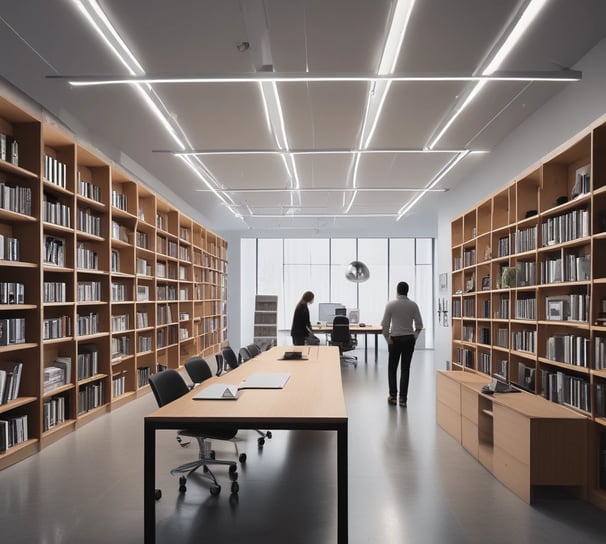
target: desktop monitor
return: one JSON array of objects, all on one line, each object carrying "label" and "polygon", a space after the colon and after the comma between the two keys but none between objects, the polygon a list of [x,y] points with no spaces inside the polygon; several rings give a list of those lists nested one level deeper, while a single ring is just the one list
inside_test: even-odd
[{"label": "desktop monitor", "polygon": [[318,321],[327,323],[332,324],[333,320],[336,315],[346,315],[346,308],[343,304],[337,303],[318,303]]}]

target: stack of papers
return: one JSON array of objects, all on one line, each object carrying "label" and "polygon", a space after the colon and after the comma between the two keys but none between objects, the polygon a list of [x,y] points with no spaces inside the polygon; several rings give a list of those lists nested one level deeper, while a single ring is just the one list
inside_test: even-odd
[{"label": "stack of papers", "polygon": [[205,387],[193,397],[196,400],[233,400],[237,399],[240,391],[244,389],[280,389],[284,387],[290,376],[288,373],[258,373],[250,376],[239,384],[214,383]]}]

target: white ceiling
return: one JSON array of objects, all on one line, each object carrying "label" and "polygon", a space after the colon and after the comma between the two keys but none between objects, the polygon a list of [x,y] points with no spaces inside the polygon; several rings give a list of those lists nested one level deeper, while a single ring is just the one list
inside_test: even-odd
[{"label": "white ceiling", "polygon": [[[0,74],[66,123],[81,127],[113,157],[116,149],[163,183],[208,220],[215,230],[289,228],[314,228],[343,222],[352,194],[353,158],[352,154],[297,155],[295,161],[301,188],[315,191],[292,192],[293,181],[279,155],[204,155],[201,159],[233,211],[243,216],[238,219],[181,160],[163,150],[178,150],[174,141],[130,85],[72,88],[65,79],[48,79],[48,75],[107,76],[128,74],[70,0],[0,0]],[[250,74],[269,58],[276,73],[376,74],[394,6],[393,0],[101,0],[97,1],[148,75]],[[477,73],[526,0],[416,0],[394,72],[399,73]],[[277,149],[274,137],[267,125],[258,84],[246,83],[153,84],[154,90],[187,137],[192,149],[211,151]],[[290,149],[358,149],[370,85],[364,82],[294,82],[277,84]],[[511,71],[552,71],[571,67],[606,35],[606,2],[602,0],[548,0],[536,21],[500,68]],[[554,94],[575,83],[519,82],[490,82],[447,131],[437,146],[441,149],[490,150]],[[375,149],[423,149],[473,83],[462,82],[393,82],[369,147]],[[452,153],[363,154],[357,173],[358,192],[347,216],[376,215],[372,220],[392,227],[399,210],[418,194],[401,189],[424,189],[456,155]],[[469,154],[436,187],[451,189],[481,158]],[[424,196],[412,213],[431,218],[447,192]],[[270,46],[264,51],[256,15],[265,20]],[[251,49],[239,52],[236,43],[248,41]]]}]

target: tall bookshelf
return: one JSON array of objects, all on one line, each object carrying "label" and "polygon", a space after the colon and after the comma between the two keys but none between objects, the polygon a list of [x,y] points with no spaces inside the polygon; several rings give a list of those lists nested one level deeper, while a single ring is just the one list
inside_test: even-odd
[{"label": "tall bookshelf", "polygon": [[46,117],[45,113],[0,96],[0,386],[4,382],[4,397],[0,397],[0,470],[18,462],[98,416],[149,391],[148,376],[163,368],[179,368],[192,355],[209,355],[222,349],[227,339],[226,306],[227,242],[189,217]]},{"label": "tall bookshelf", "polygon": [[595,504],[606,510],[606,259],[606,117],[600,119],[513,180],[510,184],[453,221],[451,225],[452,265],[453,369],[468,370],[505,379],[518,387],[582,414],[590,421],[589,458],[576,460],[588,467],[587,497]]}]

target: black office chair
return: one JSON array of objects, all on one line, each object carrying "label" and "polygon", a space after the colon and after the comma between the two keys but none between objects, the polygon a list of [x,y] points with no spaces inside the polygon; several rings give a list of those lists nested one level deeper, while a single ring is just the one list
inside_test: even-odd
[{"label": "black office chair", "polygon": [[357,339],[351,334],[349,326],[349,319],[345,316],[336,315],[334,318],[329,344],[339,348],[341,363],[350,364],[357,368],[357,357],[352,355],[347,355],[345,352],[355,350],[357,347]]},{"label": "black office chair", "polygon": [[[179,431],[178,435],[194,438],[198,441],[199,449],[198,459],[170,470],[171,474],[180,473],[179,484],[179,492],[184,493],[187,489],[187,478],[199,468],[203,466],[203,476],[211,481],[210,494],[215,496],[220,493],[221,487],[208,465],[224,465],[229,467],[229,475],[231,482],[231,492],[235,494],[239,492],[237,465],[236,461],[219,460],[215,459],[214,451],[210,447],[209,440],[220,440],[231,441],[237,449],[237,445],[233,439],[237,432],[237,428],[212,426],[202,424],[195,430],[185,430]],[[175,369],[168,369],[149,376],[149,384],[159,407],[164,406],[188,393],[190,389],[180,374]],[[159,498],[159,489],[155,495]]]},{"label": "black office chair", "polygon": [[253,358],[260,354],[261,353],[261,349],[257,345],[253,343],[248,345],[247,348],[248,351]]},{"label": "black office chair", "polygon": [[239,356],[239,363],[243,363],[253,358],[247,347],[243,347],[241,348],[240,348],[238,356]]},{"label": "black office chair", "polygon": [[237,368],[240,364],[237,356],[232,348],[228,346],[222,350],[222,356],[224,364],[231,369]]},{"label": "black office chair", "polygon": [[[230,346],[222,350],[222,354],[226,365],[233,369],[237,368],[240,364],[240,360]],[[270,430],[265,432],[257,429],[254,430],[260,435],[257,441],[259,449],[263,447],[265,443],[265,438],[270,439],[272,438],[272,434]],[[242,352],[242,349],[239,351]]]}]

